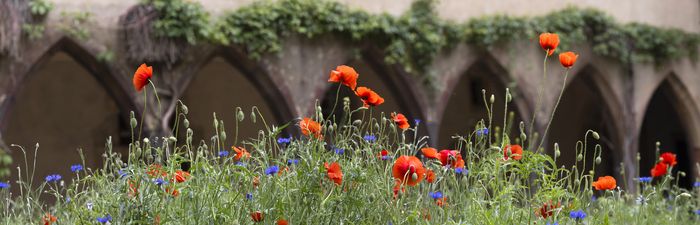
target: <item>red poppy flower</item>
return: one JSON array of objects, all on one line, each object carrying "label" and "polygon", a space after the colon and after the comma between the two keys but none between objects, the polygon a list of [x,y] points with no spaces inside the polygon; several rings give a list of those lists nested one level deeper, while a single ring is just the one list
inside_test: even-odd
[{"label": "red poppy flower", "polygon": [[541,33],[539,37],[539,42],[541,47],[546,51],[548,55],[552,55],[557,47],[560,41],[558,35],[553,33]]},{"label": "red poppy flower", "polygon": [[602,176],[604,177],[599,177],[597,181],[593,182],[592,185],[596,190],[612,190],[617,187],[615,178],[614,178],[611,176]]},{"label": "red poppy flower", "polygon": [[417,157],[413,156],[404,156],[399,157],[394,163],[392,170],[393,177],[401,181],[401,183],[406,184],[410,186],[414,186],[424,179],[425,173],[425,169],[421,161]]},{"label": "red poppy flower", "polygon": [[283,219],[279,219],[277,222],[277,225],[287,225],[289,224],[287,220]]},{"label": "red poppy flower", "polygon": [[263,213],[259,211],[255,211],[250,214],[253,221],[256,222],[262,222],[264,218],[264,214]]},{"label": "red poppy flower", "polygon": [[410,126],[407,119],[403,114],[399,113],[398,114],[394,112],[394,113],[391,114],[392,119],[400,129],[405,130],[409,128]]},{"label": "red poppy flower", "polygon": [[144,63],[145,64],[141,64],[139,68],[135,71],[133,78],[133,84],[136,90],[140,92],[143,88],[143,87],[147,85],[152,76],[152,67],[148,66]]},{"label": "red poppy flower", "polygon": [[129,187],[128,191],[128,195],[129,197],[133,197],[137,195],[138,195],[138,193],[139,185],[133,184],[135,183],[130,180],[127,181]]},{"label": "red poppy flower", "polygon": [[453,167],[456,168],[464,168],[465,164],[464,160],[462,159],[461,155],[458,155],[457,160]]},{"label": "red poppy flower", "polygon": [[336,185],[341,185],[343,178],[343,174],[341,170],[340,164],[336,162],[331,163],[333,164],[324,163],[324,167],[326,168],[328,178],[332,180]]},{"label": "red poppy flower", "polygon": [[180,193],[178,189],[174,188],[172,188],[172,192],[170,187],[166,187],[165,190],[166,193],[170,194],[174,197],[175,197],[179,196],[179,192]]},{"label": "red poppy flower", "polygon": [[190,177],[191,176],[189,172],[184,171],[180,170],[177,170],[175,173],[174,178],[175,182],[180,183],[187,181]]},{"label": "red poppy flower", "polygon": [[569,52],[560,53],[559,55],[559,59],[562,66],[566,68],[571,68],[575,63],[577,59],[578,55],[573,52],[567,51]]},{"label": "red poppy flower", "polygon": [[50,225],[57,221],[57,217],[56,217],[49,213],[47,213],[42,217],[42,221],[44,225]]},{"label": "red poppy flower", "polygon": [[260,181],[259,177],[257,176],[255,176],[252,181],[253,186],[256,187],[259,185]]},{"label": "red poppy flower", "polygon": [[320,124],[310,118],[304,118],[299,122],[299,126],[301,130],[301,131],[304,135],[309,136],[313,135],[315,137],[319,139],[322,139],[323,137],[321,133],[322,129]]},{"label": "red poppy flower", "polygon": [[545,219],[549,217],[553,216],[555,209],[559,208],[561,205],[561,203],[557,203],[555,206],[551,201],[548,203],[544,203],[542,207],[540,207],[538,211],[538,215]]},{"label": "red poppy flower", "polygon": [[165,177],[167,176],[167,172],[163,169],[161,165],[157,164],[152,164],[148,166],[148,172],[147,170],[146,174],[152,177]]},{"label": "red poppy flower", "polygon": [[459,151],[453,150],[441,150],[438,154],[438,158],[443,166],[448,166],[455,167],[456,163],[461,157],[459,153]]},{"label": "red poppy flower", "polygon": [[436,149],[434,148],[426,147],[421,149],[421,153],[425,156],[423,157],[434,159],[438,159],[438,153]]},{"label": "red poppy flower", "polygon": [[336,69],[331,71],[329,79],[328,82],[341,83],[347,86],[353,90],[355,90],[356,89],[357,81],[359,74],[351,67],[344,65],[340,65],[342,66],[337,66]]},{"label": "red poppy flower", "polygon": [[401,180],[397,179],[395,179],[395,184],[393,188],[393,196],[395,200],[398,197],[399,193],[405,192],[405,188],[402,184]]},{"label": "red poppy flower", "polygon": [[388,156],[389,152],[387,150],[383,150],[378,154],[378,158],[382,159],[386,159]]},{"label": "red poppy flower", "polygon": [[429,183],[433,183],[435,181],[436,177],[435,173],[434,172],[434,171],[428,169],[426,173],[426,181]]},{"label": "red poppy flower", "polygon": [[440,207],[447,206],[447,201],[446,203],[447,197],[442,197],[444,198],[440,198],[436,200],[436,205]]},{"label": "red poppy flower", "polygon": [[245,148],[241,147],[232,146],[232,149],[236,154],[234,158],[236,160],[240,160],[243,158],[249,158],[250,156],[250,154]]},{"label": "red poppy flower", "polygon": [[384,103],[384,99],[375,92],[370,89],[366,87],[358,87],[356,91],[356,95],[361,98],[364,104],[364,107],[375,106],[382,105],[380,104]]},{"label": "red poppy flower", "polygon": [[[519,160],[522,159],[523,154],[523,150],[521,146],[519,145],[507,145],[503,148],[504,154],[504,160],[509,160],[507,159],[511,158],[515,160]],[[509,155],[509,151],[510,149],[510,153]]]},{"label": "red poppy flower", "polygon": [[670,152],[665,152],[660,155],[660,161],[670,166],[675,166],[677,163],[676,158],[676,154],[674,154]]},{"label": "red poppy flower", "polygon": [[666,175],[668,171],[668,166],[666,163],[660,162],[659,162],[652,168],[651,173],[652,177],[658,177]]}]

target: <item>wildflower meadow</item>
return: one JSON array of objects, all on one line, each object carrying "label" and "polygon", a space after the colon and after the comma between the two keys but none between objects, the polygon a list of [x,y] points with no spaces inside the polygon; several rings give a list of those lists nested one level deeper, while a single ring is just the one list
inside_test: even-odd
[{"label": "wildflower meadow", "polygon": [[[20,160],[19,179],[0,182],[0,224],[11,224],[339,224],[640,224],[700,224],[700,182],[690,189],[679,186],[675,154],[657,151],[656,167],[638,169],[651,171],[652,177],[634,178],[637,187],[624,187],[610,174],[595,174],[595,168],[600,162],[602,152],[592,140],[601,138],[595,130],[581,135],[576,152],[576,165],[562,165],[558,160],[561,154],[558,146],[543,146],[542,138],[535,138],[532,127],[535,120],[545,120],[550,125],[552,118],[526,118],[522,121],[485,115],[468,136],[455,136],[456,145],[449,149],[437,149],[428,144],[429,137],[419,136],[422,121],[404,116],[401,112],[379,112],[372,109],[385,101],[349,64],[330,69],[329,82],[352,91],[353,96],[337,96],[332,112],[343,111],[337,115],[325,115],[318,104],[314,114],[301,117],[283,124],[267,124],[259,112],[234,111],[237,121],[249,120],[266,126],[256,138],[242,140],[225,132],[224,122],[214,116],[211,128],[217,133],[210,141],[195,140],[187,118],[189,110],[185,103],[178,103],[173,135],[185,130],[186,136],[145,137],[142,130],[143,119],[132,115],[130,120],[132,140],[126,155],[113,151],[111,139],[107,136],[102,168],[86,168],[81,162],[38,180],[32,180],[34,163]],[[557,50],[560,40],[558,34],[544,33],[539,36],[543,60],[559,60],[561,67],[545,69],[543,76],[568,76],[569,69],[576,66],[577,53]],[[153,69],[143,63],[133,75],[134,91],[146,99],[157,99],[157,83],[152,82]],[[484,90],[485,107],[491,107],[495,101],[511,102],[513,98],[507,90]],[[15,148],[27,154],[37,154],[33,145]],[[362,101],[362,106],[354,109],[349,102],[353,97]],[[146,101],[146,110],[157,110],[159,103]],[[505,99],[496,99],[488,93],[505,92]],[[538,98],[534,109],[541,107],[543,99]],[[543,153],[545,148],[554,150],[552,155]],[[545,87],[544,81],[540,86],[539,96]],[[594,152],[593,158],[587,158],[587,152]],[[548,127],[540,137],[547,137]],[[509,133],[504,127],[513,127]]]}]

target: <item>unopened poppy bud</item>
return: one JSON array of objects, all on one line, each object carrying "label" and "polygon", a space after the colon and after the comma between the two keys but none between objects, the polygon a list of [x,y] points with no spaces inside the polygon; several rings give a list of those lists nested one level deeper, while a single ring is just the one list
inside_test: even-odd
[{"label": "unopened poppy bud", "polygon": [[527,140],[527,135],[525,133],[521,133],[520,138],[522,143],[523,142],[526,140]]},{"label": "unopened poppy bud", "polygon": [[560,156],[560,149],[558,143],[554,143],[555,157],[556,158]]},{"label": "unopened poppy bud", "polygon": [[574,183],[576,186],[580,185],[580,181],[578,178],[574,180]]},{"label": "unopened poppy bud", "polygon": [[686,173],[682,171],[679,171],[678,175],[679,173],[679,176],[684,177],[686,176]]},{"label": "unopened poppy bud", "polygon": [[412,175],[412,179],[415,180],[419,179],[418,178],[418,174],[417,173],[413,173]]},{"label": "unopened poppy bud", "polygon": [[219,125],[219,121],[216,119],[216,115],[214,112],[214,117],[213,124],[214,128],[218,130]]},{"label": "unopened poppy bud", "polygon": [[600,156],[599,156],[595,158],[595,162],[596,164],[600,164],[602,160]]},{"label": "unopened poppy bud", "polygon": [[491,102],[489,103],[494,103],[495,101],[495,95],[492,94],[490,97],[489,101]]},{"label": "unopened poppy bud", "polygon": [[176,142],[177,140],[178,139],[173,136],[171,136],[167,139],[171,142]]},{"label": "unopened poppy bud", "polygon": [[362,121],[360,120],[356,120],[354,121],[353,122],[353,126],[359,127],[362,123]]},{"label": "unopened poppy bud", "polygon": [[[376,130],[379,130],[379,125],[380,124],[376,123],[375,122],[374,127]],[[393,123],[392,126],[394,125]]]},{"label": "unopened poppy bud", "polygon": [[600,138],[599,134],[597,132],[593,131],[592,133],[592,137],[597,140],[601,139]]},{"label": "unopened poppy bud", "polygon": [[382,117],[382,124],[385,124],[387,121],[386,117]]},{"label": "unopened poppy bud", "polygon": [[691,198],[692,196],[692,195],[685,192],[680,194],[676,197],[680,197]]},{"label": "unopened poppy bud", "polygon": [[144,138],[143,141],[143,143],[147,145],[148,143],[149,145],[149,139],[148,138]]},{"label": "unopened poppy bud", "polygon": [[641,158],[640,153],[637,153],[636,158],[637,161],[641,160]]},{"label": "unopened poppy bud", "polygon": [[237,119],[239,122],[244,120],[244,112],[243,114],[242,110],[238,109],[237,112]]},{"label": "unopened poppy bud", "polygon": [[130,111],[130,118],[135,118],[135,114],[134,111]]},{"label": "unopened poppy bud", "polygon": [[130,125],[133,130],[134,127],[135,129],[138,124],[138,121],[136,120],[137,119],[132,117],[130,120]]},{"label": "unopened poppy bud", "polygon": [[583,157],[583,155],[582,154],[578,154],[576,160],[578,161],[582,161]]},{"label": "unopened poppy bud", "polygon": [[183,124],[185,128],[189,128],[189,126],[190,124],[188,119],[184,119],[183,122]]},{"label": "unopened poppy bud", "polygon": [[511,102],[512,98],[512,96],[509,90],[509,88],[506,88],[506,102]]},{"label": "unopened poppy bud", "polygon": [[251,112],[251,121],[254,123],[256,123],[256,118],[257,120],[256,114],[253,112],[255,111]]},{"label": "unopened poppy bud", "polygon": [[660,147],[660,142],[657,141],[655,144],[657,148]]},{"label": "unopened poppy bud", "polygon": [[483,89],[481,91],[483,96],[484,94],[485,96],[486,91],[487,90]]},{"label": "unopened poppy bud", "polygon": [[224,131],[223,130],[220,134],[220,138],[223,140],[225,140],[227,136],[226,137],[226,132]]},{"label": "unopened poppy bud", "polygon": [[329,124],[327,128],[327,129],[331,134],[334,130],[334,128],[333,124]]},{"label": "unopened poppy bud", "polygon": [[186,131],[187,138],[188,137],[192,137],[193,135],[193,130],[190,128],[189,127]]},{"label": "unopened poppy bud", "polygon": [[183,114],[188,114],[188,107],[186,105],[182,104],[181,105],[181,110]]}]

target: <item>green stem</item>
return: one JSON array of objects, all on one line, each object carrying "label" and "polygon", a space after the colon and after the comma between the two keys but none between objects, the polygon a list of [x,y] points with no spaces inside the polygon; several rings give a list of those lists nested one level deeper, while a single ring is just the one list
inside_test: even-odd
[{"label": "green stem", "polygon": [[[532,147],[533,136],[532,136],[535,124],[536,116],[540,106],[542,99],[544,84],[546,80],[547,74],[546,70],[547,68],[546,64],[548,56],[548,51],[549,50],[545,51],[545,56],[543,62],[543,78],[540,82],[538,89],[538,94],[536,102],[535,107],[532,113],[533,113],[530,126],[530,129],[528,133],[529,140],[529,144],[528,145]],[[539,149],[536,149],[537,152],[539,152]]]},{"label": "green stem", "polygon": [[539,145],[538,145],[537,149],[540,149],[544,143],[548,131],[550,127],[559,104],[566,86],[566,83],[569,72],[568,68],[565,73],[564,80],[562,84],[562,88],[561,89],[557,100],[551,114],[545,130],[542,136],[542,138]]}]

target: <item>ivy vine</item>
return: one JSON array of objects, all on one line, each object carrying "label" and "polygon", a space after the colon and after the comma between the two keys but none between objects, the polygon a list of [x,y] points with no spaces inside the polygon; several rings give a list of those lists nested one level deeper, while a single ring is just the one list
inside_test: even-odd
[{"label": "ivy vine", "polygon": [[434,8],[436,0],[416,0],[407,12],[397,17],[386,14],[370,14],[364,11],[356,10],[338,2],[325,0],[263,0],[227,13],[213,21],[199,3],[181,0],[147,0],[161,13],[154,28],[161,34],[173,38],[185,38],[192,44],[202,40],[224,45],[237,44],[245,47],[252,58],[259,58],[264,54],[277,52],[282,49],[282,41],[287,35],[296,34],[311,38],[330,33],[352,43],[369,42],[384,50],[386,62],[401,64],[410,72],[423,73],[435,57],[441,52],[459,43],[466,43],[485,48],[489,48],[528,37],[536,38],[539,32],[557,32],[562,38],[562,48],[578,43],[589,43],[596,54],[623,62],[653,62],[658,64],[683,57],[696,58],[700,39],[698,34],[670,28],[661,28],[636,23],[621,24],[605,13],[595,9],[568,8],[538,17],[519,17],[503,15],[486,16],[472,19],[462,23],[457,23],[439,18]]}]

